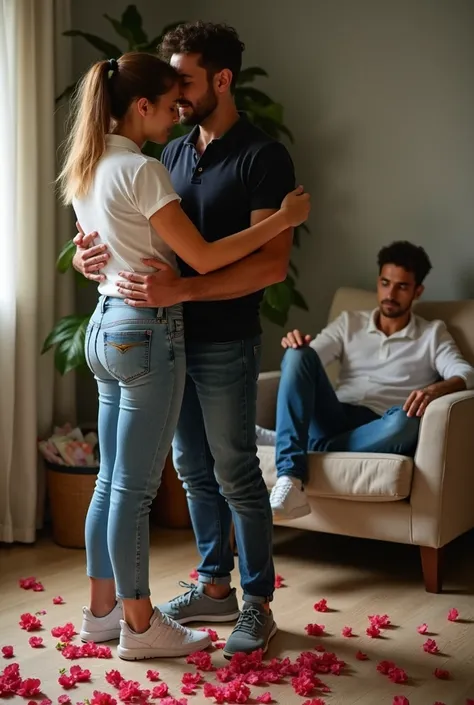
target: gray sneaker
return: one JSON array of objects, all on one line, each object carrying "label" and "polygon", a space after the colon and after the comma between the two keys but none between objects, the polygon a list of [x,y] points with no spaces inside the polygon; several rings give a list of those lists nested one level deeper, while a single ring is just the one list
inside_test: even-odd
[{"label": "gray sneaker", "polygon": [[277,633],[277,626],[274,620],[272,612],[267,612],[262,605],[250,603],[245,603],[237,623],[226,643],[223,653],[226,658],[230,659],[234,654],[239,652],[250,653],[257,650],[262,649],[263,653],[267,651],[270,639]]},{"label": "gray sneaker", "polygon": [[211,598],[204,593],[204,587],[203,583],[193,584],[180,581],[179,585],[187,591],[166,603],[157,606],[159,610],[181,624],[192,622],[227,622],[236,620],[240,613],[234,587],[226,598],[220,599]]}]

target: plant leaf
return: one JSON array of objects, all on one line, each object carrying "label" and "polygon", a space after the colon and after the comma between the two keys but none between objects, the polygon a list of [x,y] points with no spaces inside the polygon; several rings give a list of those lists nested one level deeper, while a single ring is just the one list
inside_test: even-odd
[{"label": "plant leaf", "polygon": [[268,73],[262,68],[257,66],[253,66],[245,69],[241,70],[237,83],[238,86],[243,84],[254,81],[256,77],[268,77]]},{"label": "plant leaf", "polygon": [[64,36],[77,37],[82,37],[87,41],[95,48],[102,53],[105,59],[118,58],[124,53],[121,49],[115,45],[106,41],[99,37],[79,30],[69,30],[62,33]]},{"label": "plant leaf", "polygon": [[148,37],[143,28],[143,22],[142,17],[135,4],[130,4],[125,10],[122,15],[121,21],[121,25],[123,29],[129,32],[132,38],[132,42],[136,45],[142,45],[148,43]]},{"label": "plant leaf", "polygon": [[261,303],[260,311],[262,316],[266,318],[271,322],[277,325],[282,327],[286,324],[287,318],[287,314],[281,312],[271,307],[265,299]]},{"label": "plant leaf", "polygon": [[129,50],[133,50],[135,48],[135,44],[134,37],[130,29],[123,27],[121,23],[117,20],[113,18],[106,14],[103,14],[104,18],[108,20],[112,25],[117,33],[122,37],[127,40],[129,46]]},{"label": "plant leaf", "polygon": [[281,312],[286,314],[291,306],[292,296],[292,290],[291,283],[284,281],[273,284],[266,288],[265,291],[264,298],[271,307]]},{"label": "plant leaf", "polygon": [[74,92],[76,88],[77,84],[77,83],[70,85],[66,87],[62,93],[55,99],[55,102],[58,103],[62,100],[66,98],[70,98],[70,97]]},{"label": "plant leaf", "polygon": [[61,273],[65,273],[68,269],[72,267],[72,260],[76,251],[76,246],[72,240],[69,240],[63,247],[57,259],[56,264],[56,269]]},{"label": "plant leaf", "polygon": [[235,100],[238,108],[245,109],[245,106],[250,102],[254,102],[265,107],[265,106],[276,105],[268,95],[262,91],[251,86],[242,86],[235,89]]},{"label": "plant leaf", "polygon": [[309,308],[306,301],[301,293],[295,288],[294,287],[292,292],[293,296],[292,305],[299,308],[304,310],[308,312]]},{"label": "plant leaf", "polygon": [[55,325],[44,342],[41,354],[45,353],[52,347],[70,338],[85,320],[89,320],[89,316],[85,316],[76,314],[71,314],[61,318]]},{"label": "plant leaf", "polygon": [[289,269],[292,271],[295,276],[299,276],[299,272],[296,266],[291,260],[289,263]]},{"label": "plant leaf", "polygon": [[58,321],[44,343],[41,353],[43,354],[53,347],[55,347],[55,365],[58,371],[63,375],[75,368],[82,367],[85,363],[84,344],[86,331],[90,316],[85,316],[73,314],[64,317]]}]

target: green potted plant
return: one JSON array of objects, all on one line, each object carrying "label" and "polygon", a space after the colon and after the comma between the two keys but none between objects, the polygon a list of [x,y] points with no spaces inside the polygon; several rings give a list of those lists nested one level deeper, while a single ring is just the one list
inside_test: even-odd
[{"label": "green potted plant", "polygon": [[[257,66],[242,69],[235,91],[235,98],[238,109],[247,113],[248,117],[269,135],[277,139],[286,137],[293,143],[293,137],[283,120],[283,107],[274,101],[264,92],[252,85],[256,78],[268,76],[264,69]],[[104,59],[117,58],[127,51],[155,51],[165,33],[182,22],[177,22],[165,27],[160,34],[150,40],[143,27],[142,18],[135,5],[129,5],[118,20],[106,14],[103,16],[112,26],[121,39],[126,41],[127,45],[124,49],[97,36],[78,30],[65,31],[65,36],[82,38],[100,52]],[[88,315],[71,314],[58,320],[53,329],[44,342],[42,354],[54,347],[55,355],[55,367],[62,374],[85,366],[84,347],[85,333],[89,319]],[[287,320],[289,310],[293,306],[308,310],[305,300],[296,287],[297,267],[290,261],[290,272],[285,281],[270,286],[265,291],[261,307],[261,314],[276,325],[284,326]],[[71,239],[66,244],[59,255],[57,262],[57,270],[63,274],[72,267],[72,261],[75,250],[74,244]],[[143,151],[159,159],[162,149],[159,145],[148,143]],[[73,92],[76,84],[72,84],[57,98],[58,102],[68,99]],[[295,230],[294,247],[300,247],[300,234],[308,229],[304,225]],[[188,131],[178,124],[174,129],[170,140]],[[93,285],[81,277],[82,285]]]}]

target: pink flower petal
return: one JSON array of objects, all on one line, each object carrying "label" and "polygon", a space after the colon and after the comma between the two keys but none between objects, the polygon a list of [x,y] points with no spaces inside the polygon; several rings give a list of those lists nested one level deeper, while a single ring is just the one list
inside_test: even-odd
[{"label": "pink flower petal", "polygon": [[377,638],[379,637],[381,632],[379,627],[375,625],[372,625],[366,629],[366,635],[372,638]]},{"label": "pink flower petal", "polygon": [[383,615],[369,615],[368,618],[370,622],[371,626],[375,626],[379,628],[383,628],[389,626],[391,622],[387,614]]},{"label": "pink flower petal", "polygon": [[325,625],[313,624],[310,623],[305,626],[305,630],[309,636],[319,636],[323,634],[324,633]]},{"label": "pink flower petal", "polygon": [[276,574],[275,577],[275,581],[274,585],[275,589],[280,589],[280,588],[284,587],[284,579],[282,575]]},{"label": "pink flower petal", "polygon": [[447,619],[453,622],[458,620],[459,614],[458,610],[455,608],[451,608],[448,613]]},{"label": "pink flower petal", "polygon": [[447,670],[439,668],[436,668],[434,672],[435,677],[439,679],[445,680],[449,680],[450,678],[450,672]]},{"label": "pink flower petal", "polygon": [[53,604],[58,605],[60,605],[65,604],[65,603],[62,597],[60,596],[58,596],[53,598]]},{"label": "pink flower petal", "polygon": [[354,636],[353,633],[352,627],[346,626],[344,626],[342,630],[342,636],[349,638],[350,637]]},{"label": "pink flower petal", "polygon": [[14,647],[10,645],[6,645],[1,649],[3,657],[8,659],[14,657]]},{"label": "pink flower petal", "polygon": [[325,701],[319,698],[313,698],[313,699],[305,701],[302,705],[325,705]]},{"label": "pink flower petal", "polygon": [[423,635],[424,634],[428,631],[428,625],[425,623],[424,623],[417,627],[417,629],[418,633]]},{"label": "pink flower petal", "polygon": [[29,613],[21,614],[19,625],[21,629],[31,632],[32,631],[39,631],[42,627],[42,623],[36,616]]},{"label": "pink flower petal", "polygon": [[395,696],[394,696],[392,705],[410,705],[409,701],[405,696],[401,695],[397,695]]},{"label": "pink flower petal", "polygon": [[159,680],[160,679],[160,675],[158,671],[154,670],[148,670],[146,674],[147,679],[151,681],[151,682],[155,682]]},{"label": "pink flower petal", "polygon": [[423,647],[424,651],[431,654],[435,654],[439,653],[439,649],[435,640],[433,639],[428,639],[423,645]]},{"label": "pink flower petal", "polygon": [[43,647],[43,638],[41,637],[36,637],[34,636],[29,638],[29,645],[33,648],[39,648]]},{"label": "pink flower petal", "polygon": [[199,575],[196,569],[193,569],[189,574],[189,578],[193,580],[197,580],[199,577]]},{"label": "pink flower petal", "polygon": [[358,651],[356,654],[356,659],[362,661],[369,660],[368,655],[362,652],[363,651]]},{"label": "pink flower petal", "polygon": [[68,705],[72,702],[70,696],[66,694],[65,694],[58,697],[58,703],[61,705]]},{"label": "pink flower petal", "polygon": [[314,610],[318,612],[328,612],[327,601],[326,599],[321,599],[320,601],[315,603],[314,606]]},{"label": "pink flower petal", "polygon": [[92,699],[90,701],[89,705],[117,705],[117,701],[113,697],[107,693],[103,693],[98,691],[94,691]]},{"label": "pink flower petal", "polygon": [[266,692],[256,697],[256,700],[260,703],[264,703],[262,704],[267,705],[273,702],[273,698],[270,692]]}]

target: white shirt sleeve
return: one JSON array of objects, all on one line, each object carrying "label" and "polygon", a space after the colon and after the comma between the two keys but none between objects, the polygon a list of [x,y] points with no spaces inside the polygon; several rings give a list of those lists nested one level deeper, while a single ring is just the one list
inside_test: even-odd
[{"label": "white shirt sleeve", "polygon": [[444,381],[454,377],[459,377],[465,380],[466,385],[466,389],[474,389],[474,369],[462,356],[454,340],[448,331],[446,325],[441,321],[437,321],[435,337],[434,361],[437,372]]},{"label": "white shirt sleeve", "polygon": [[318,355],[324,367],[332,362],[341,358],[343,353],[345,332],[347,325],[347,314],[342,313],[332,322],[319,333],[314,340],[310,342],[310,347],[314,349]]},{"label": "white shirt sleeve", "polygon": [[133,193],[136,205],[139,211],[148,219],[155,213],[173,200],[181,200],[172,185],[169,173],[162,163],[154,159],[146,159],[139,168],[135,175],[133,182]]}]

